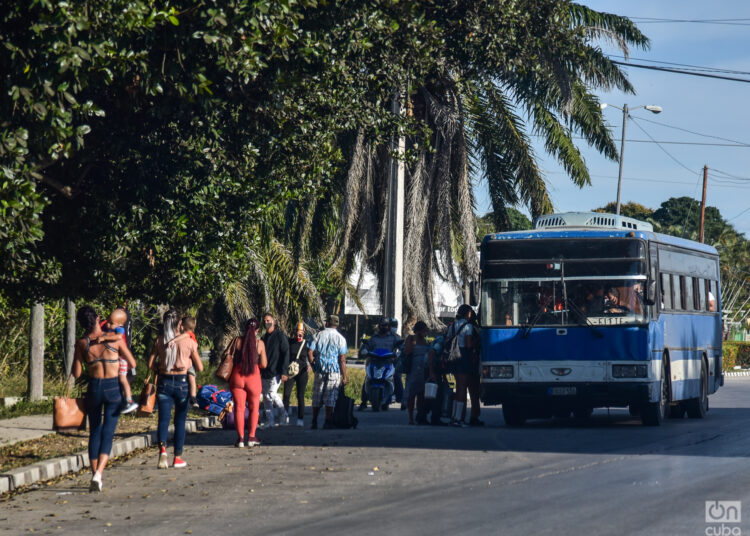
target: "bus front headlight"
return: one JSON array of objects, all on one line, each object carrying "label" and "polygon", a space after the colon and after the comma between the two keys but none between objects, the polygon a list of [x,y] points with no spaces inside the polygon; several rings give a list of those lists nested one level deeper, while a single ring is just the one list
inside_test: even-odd
[{"label": "bus front headlight", "polygon": [[646,378],[648,375],[648,367],[644,364],[632,364],[628,365],[622,364],[617,364],[612,366],[612,376],[615,378]]},{"label": "bus front headlight", "polygon": [[513,365],[496,365],[494,366],[484,366],[482,372],[483,378],[494,379],[508,379],[513,378],[514,374]]}]

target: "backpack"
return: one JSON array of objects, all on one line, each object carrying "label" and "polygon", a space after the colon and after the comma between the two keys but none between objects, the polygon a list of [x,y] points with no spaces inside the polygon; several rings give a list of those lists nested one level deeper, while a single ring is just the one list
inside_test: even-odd
[{"label": "backpack", "polygon": [[339,392],[333,413],[333,423],[336,428],[348,429],[349,428],[356,428],[359,420],[354,415],[354,400],[351,398],[346,396],[344,387],[342,384],[339,388]]},{"label": "backpack", "polygon": [[[470,325],[467,321],[458,331],[449,337],[446,334],[446,340],[443,349],[441,360],[445,363],[450,365],[456,363],[461,360],[461,352],[458,343],[458,336],[465,327]],[[448,330],[450,330],[449,326]]]},{"label": "backpack", "polygon": [[220,415],[226,406],[232,399],[231,393],[225,390],[220,390],[216,385],[204,385],[199,387],[196,398],[198,403],[201,408],[215,415]]}]

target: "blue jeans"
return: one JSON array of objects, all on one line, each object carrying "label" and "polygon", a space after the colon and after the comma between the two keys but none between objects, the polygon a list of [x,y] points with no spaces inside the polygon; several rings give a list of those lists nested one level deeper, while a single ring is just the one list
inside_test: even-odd
[{"label": "blue jeans", "polygon": [[91,461],[97,460],[100,454],[110,454],[111,452],[114,434],[120,414],[120,407],[122,402],[119,381],[116,377],[103,379],[90,378],[86,399],[90,430],[88,455]]},{"label": "blue jeans", "polygon": [[188,401],[189,389],[186,375],[161,375],[158,380],[157,389],[158,415],[158,421],[157,442],[166,446],[170,416],[173,406],[175,410],[174,419],[174,452],[176,456],[182,454],[186,434],[185,426],[188,409]]}]

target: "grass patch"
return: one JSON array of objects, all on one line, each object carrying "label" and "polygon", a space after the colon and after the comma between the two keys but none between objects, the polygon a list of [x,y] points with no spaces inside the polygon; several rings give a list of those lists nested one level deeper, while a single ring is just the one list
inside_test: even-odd
[{"label": "grass patch", "polygon": [[[43,437],[20,442],[0,448],[0,472],[27,465],[49,459],[73,454],[87,449],[89,430],[60,433],[53,433]],[[115,435],[115,440],[120,439],[136,434],[148,432],[157,429],[157,420],[155,415],[148,417],[136,417],[132,415],[122,415],[119,420]],[[50,401],[50,419],[52,418]]]}]

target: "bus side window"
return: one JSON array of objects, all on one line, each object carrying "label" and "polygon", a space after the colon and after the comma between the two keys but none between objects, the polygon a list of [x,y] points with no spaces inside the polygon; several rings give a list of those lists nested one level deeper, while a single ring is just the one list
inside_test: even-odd
[{"label": "bus side window", "polygon": [[696,294],[697,310],[702,311],[707,311],[707,303],[706,280],[698,278],[696,278],[697,287]]},{"label": "bus side window", "polygon": [[708,311],[716,311],[717,303],[716,305],[717,286],[716,281],[711,280],[707,280],[707,284],[706,288],[707,294],[706,298],[707,306]]},{"label": "bus side window", "polygon": [[661,291],[662,309],[673,309],[672,288],[672,279],[670,274],[662,273],[661,276]]},{"label": "bus side window", "polygon": [[683,293],[682,291],[683,287],[684,276],[678,276],[674,275],[673,278],[673,293],[674,297],[673,308],[676,310],[684,310]]},{"label": "bus side window", "polygon": [[684,289],[683,300],[684,304],[683,309],[690,311],[695,309],[694,304],[693,279],[692,277],[682,277],[684,284]]}]

